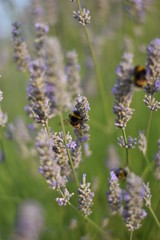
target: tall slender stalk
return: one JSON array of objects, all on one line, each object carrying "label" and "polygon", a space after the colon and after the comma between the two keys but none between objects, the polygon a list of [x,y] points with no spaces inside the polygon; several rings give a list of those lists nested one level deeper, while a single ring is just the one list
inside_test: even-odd
[{"label": "tall slender stalk", "polygon": [[[107,102],[105,90],[104,85],[103,83],[101,74],[98,63],[97,62],[97,58],[96,58],[94,50],[86,27],[84,24],[83,28],[88,44],[91,54],[94,65],[96,77],[98,87],[102,103],[104,113],[105,121],[106,125],[107,123],[108,115],[106,106]],[[77,0],[78,7],[80,12],[80,14],[82,14],[82,10],[80,0]]]},{"label": "tall slender stalk", "polygon": [[133,231],[131,231],[130,234],[130,240],[134,239],[133,238]]},{"label": "tall slender stalk", "polygon": [[[68,148],[66,147],[66,149],[68,156],[72,171],[76,182],[77,187],[79,187],[79,182],[75,171],[74,166],[70,152]],[[63,120],[63,116],[61,112],[60,114],[60,121],[63,133],[64,141],[65,145],[65,147],[67,143],[66,140],[66,134]]]},{"label": "tall slender stalk", "polygon": [[[129,166],[129,156],[128,149],[129,148],[125,147],[126,155],[126,165]],[[125,144],[126,147],[127,144],[127,140],[126,133],[124,128],[122,128],[122,132]]]},{"label": "tall slender stalk", "polygon": [[160,223],[152,208],[150,205],[149,209],[158,227],[160,230]]},{"label": "tall slender stalk", "polygon": [[146,142],[148,139],[149,133],[151,124],[152,114],[152,110],[151,112],[150,110],[149,115],[146,131]]},{"label": "tall slender stalk", "polygon": [[[79,214],[85,219],[83,220],[85,220],[91,225],[101,234],[107,237],[106,239],[110,239],[108,238],[108,234],[98,225],[91,219],[87,216],[85,216],[73,205],[70,201],[68,202],[69,206],[70,206]],[[63,198],[64,196],[63,192],[59,189],[58,191],[62,196]]]}]

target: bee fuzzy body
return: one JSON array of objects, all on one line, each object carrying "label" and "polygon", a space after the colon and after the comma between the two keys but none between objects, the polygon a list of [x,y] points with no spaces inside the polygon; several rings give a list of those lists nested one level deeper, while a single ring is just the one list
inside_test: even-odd
[{"label": "bee fuzzy body", "polygon": [[120,180],[125,180],[128,174],[128,173],[127,169],[123,168],[120,167],[120,168],[114,170],[116,177]]},{"label": "bee fuzzy body", "polygon": [[143,66],[139,65],[137,65],[134,69],[133,73],[134,79],[134,85],[139,88],[142,88],[146,86],[147,84],[146,74],[146,70]]},{"label": "bee fuzzy body", "polygon": [[81,117],[79,111],[74,111],[73,113],[69,114],[69,121],[71,125],[75,128],[79,128],[81,126],[82,122],[83,119]]}]

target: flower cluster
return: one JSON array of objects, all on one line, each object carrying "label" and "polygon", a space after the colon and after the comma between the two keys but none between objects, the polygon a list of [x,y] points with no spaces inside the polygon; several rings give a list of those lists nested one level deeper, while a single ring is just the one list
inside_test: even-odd
[{"label": "flower cluster", "polygon": [[80,24],[85,25],[90,23],[91,21],[90,11],[87,9],[83,8],[81,13],[78,9],[78,11],[73,11],[73,16]]},{"label": "flower cluster", "polygon": [[122,209],[121,203],[122,199],[122,194],[121,190],[119,186],[118,179],[115,174],[114,171],[111,171],[110,174],[110,178],[108,182],[109,190],[107,193],[107,197],[109,206],[112,214],[119,213],[121,213]]},{"label": "flower cluster", "polygon": [[145,89],[146,89],[147,94],[152,95],[156,92],[160,90],[160,40],[159,38],[155,38],[157,39],[152,40],[148,46],[147,49],[147,62],[146,66],[147,72],[147,85]]},{"label": "flower cluster", "polygon": [[89,117],[88,112],[90,109],[88,101],[86,97],[85,96],[81,96],[79,95],[76,99],[76,103],[74,107],[73,108],[73,112],[78,112],[78,113],[80,117],[80,127],[74,129],[74,132],[80,142],[84,142],[89,140],[90,136],[89,134],[90,126],[86,123],[89,121]]},{"label": "flower cluster", "polygon": [[138,140],[138,146],[139,150],[143,153],[144,156],[146,154],[147,146],[147,142],[146,137],[144,133],[144,131],[139,131]]},{"label": "flower cluster", "polygon": [[116,73],[118,77],[116,82],[112,90],[115,100],[114,104],[113,109],[114,114],[116,114],[117,118],[115,121],[115,126],[121,128],[125,128],[128,122],[131,118],[133,114],[134,111],[131,107],[130,109],[130,105],[132,98],[133,92],[132,87],[131,76],[132,78],[133,66],[132,64],[133,60],[133,55],[129,53],[124,53],[122,59],[122,60],[117,68]]},{"label": "flower cluster", "polygon": [[50,138],[45,130],[41,130],[38,135],[37,137],[36,146],[38,153],[40,157],[40,163],[39,172],[45,177],[48,184],[51,188],[56,189],[65,188],[66,184],[67,181],[66,176],[62,175],[61,166],[59,165],[57,156],[54,151],[54,142],[51,136]]},{"label": "flower cluster", "polygon": [[31,62],[29,67],[30,75],[30,80],[28,84],[27,91],[27,95],[28,105],[25,109],[28,115],[32,118],[38,123],[40,123],[44,126],[47,122],[49,117],[49,109],[48,100],[45,96],[44,89],[43,77],[45,72],[45,68],[42,61],[39,59],[38,59]]},{"label": "flower cluster", "polygon": [[21,35],[20,24],[16,22],[15,21],[12,25],[13,28],[12,29],[13,45],[14,59],[17,65],[17,70],[24,72],[27,70],[28,70],[28,65],[30,57],[27,48],[27,46]]},{"label": "flower cluster", "polygon": [[66,68],[65,66],[67,76],[68,86],[68,90],[71,94],[71,100],[73,100],[81,93],[80,84],[80,77],[79,73],[80,67],[78,63],[78,59],[77,54],[75,50],[71,50],[73,51],[69,51],[66,56]]},{"label": "flower cluster", "polygon": [[122,136],[118,138],[118,144],[120,147],[129,148],[133,148],[131,149],[135,148],[136,142],[137,144],[137,139],[135,138],[131,138],[133,137],[129,136],[127,142],[126,144],[123,136]]},{"label": "flower cluster", "polygon": [[133,231],[139,229],[141,226],[141,221],[146,217],[146,213],[143,209],[143,188],[142,179],[134,174],[135,173],[130,173],[126,181],[127,181],[126,190],[124,197],[125,205],[124,204],[123,216],[124,220],[129,231]]},{"label": "flower cluster", "polygon": [[49,29],[48,25],[47,25],[40,23],[36,23],[35,25],[36,35],[35,42],[34,40],[35,53],[38,58],[44,58],[45,56],[45,41],[47,34],[49,30]]},{"label": "flower cluster", "polygon": [[153,99],[152,95],[145,95],[145,99],[143,101],[147,107],[148,107],[150,111],[157,111],[160,107],[160,102],[158,102],[154,97]]},{"label": "flower cluster", "polygon": [[86,183],[86,174],[83,174],[82,183],[81,182],[79,189],[78,187],[78,192],[79,206],[80,210],[83,214],[84,216],[88,216],[92,213],[91,208],[92,204],[93,206],[93,201],[94,193],[92,192],[91,191],[90,187],[90,183]]},{"label": "flower cluster", "polygon": [[64,188],[63,191],[63,197],[61,198],[56,198],[57,203],[61,206],[65,206],[69,203],[70,199],[74,194],[75,193],[71,193],[71,195],[68,190],[66,189],[68,188]]},{"label": "flower cluster", "polygon": [[146,1],[142,0],[131,0],[127,1],[128,3],[128,4],[126,8],[129,14],[129,15],[134,21],[143,22],[145,18],[146,12],[146,6],[145,8]]},{"label": "flower cluster", "polygon": [[149,182],[146,183],[148,184],[143,184],[145,192],[144,195],[145,206],[148,207],[152,206],[151,205],[151,199],[152,197],[149,185]]}]

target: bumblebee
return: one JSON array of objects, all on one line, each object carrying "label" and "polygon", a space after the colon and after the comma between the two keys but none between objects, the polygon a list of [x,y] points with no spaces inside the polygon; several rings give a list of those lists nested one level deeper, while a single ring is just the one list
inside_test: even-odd
[{"label": "bumblebee", "polygon": [[76,110],[74,111],[70,114],[69,115],[69,123],[75,128],[79,128],[83,121],[82,117],[80,116],[80,112]]},{"label": "bumblebee", "polygon": [[120,168],[122,167],[119,168],[114,170],[114,172],[116,176],[119,180],[125,180],[128,174],[128,172],[126,168]]},{"label": "bumblebee", "polygon": [[147,84],[146,74],[146,70],[143,66],[139,65],[138,65],[136,66],[135,67],[133,73],[134,81],[134,85],[139,88],[142,88],[146,86]]}]

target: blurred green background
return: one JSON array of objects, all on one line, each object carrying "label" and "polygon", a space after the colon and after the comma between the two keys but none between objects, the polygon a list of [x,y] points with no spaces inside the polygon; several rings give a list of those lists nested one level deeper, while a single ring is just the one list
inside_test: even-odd
[{"label": "blurred green background", "polygon": [[[53,13],[58,20],[50,29],[49,34],[58,37],[61,43],[64,55],[68,51],[74,49],[77,51],[81,68],[80,72],[82,81],[83,93],[88,98],[91,107],[90,116],[91,135],[90,144],[92,155],[88,158],[84,158],[78,172],[79,179],[81,179],[83,173],[87,173],[87,181],[92,182],[98,180],[98,186],[95,193],[93,211],[91,218],[99,225],[101,226],[103,218],[108,218],[109,222],[106,228],[109,232],[113,233],[113,239],[129,239],[129,234],[121,217],[119,216],[110,216],[106,197],[107,183],[107,179],[109,175],[109,171],[106,167],[106,162],[109,145],[115,145],[119,158],[123,165],[125,158],[125,153],[124,149],[120,149],[117,144],[117,137],[121,135],[121,131],[114,127],[114,116],[112,112],[113,102],[112,88],[116,79],[115,70],[121,59],[124,47],[124,40],[129,38],[130,44],[130,48],[134,55],[134,65],[140,64],[145,66],[146,60],[146,48],[152,39],[160,36],[159,24],[160,22],[160,0],[152,1],[148,10],[146,10],[146,16],[143,23],[134,22],[128,15],[125,9],[127,1],[113,0],[105,1],[104,16],[98,10],[98,1],[84,1],[81,5],[91,10],[91,24],[86,27],[90,33],[99,65],[102,75],[106,96],[106,106],[108,114],[107,119],[107,127],[104,119],[104,115],[101,100],[98,93],[94,70],[93,68],[88,69],[90,54],[88,46],[85,39],[82,26],[75,21],[72,16],[72,11],[77,9],[76,3],[72,3],[68,0],[56,0],[57,7]],[[33,199],[38,201],[42,206],[44,210],[45,224],[42,234],[41,239],[51,240],[56,239],[79,239],[89,233],[92,239],[101,239],[99,235],[94,228],[89,226],[74,210],[68,206],[64,207],[59,207],[55,200],[57,193],[48,188],[46,181],[38,172],[39,159],[37,155],[34,159],[31,157],[24,159],[16,142],[6,139],[5,135],[6,127],[1,130],[1,136],[5,151],[5,159],[0,164],[0,233],[1,239],[10,239],[15,223],[17,209],[23,200],[28,199]],[[29,75],[21,73],[16,70],[16,66],[13,60],[12,47],[11,25],[7,36],[7,30],[1,41],[0,74],[2,75],[0,82],[0,88],[3,92],[2,110],[8,114],[8,123],[13,121],[18,117],[22,117],[28,123],[32,123],[25,113],[24,108],[27,104],[26,87],[29,79]],[[6,12],[6,16],[1,23],[8,27],[8,23],[18,20],[22,25],[23,35],[30,49],[31,49],[35,34],[31,17],[31,5],[27,4],[24,8],[18,8],[18,2],[6,1],[0,1],[1,7]],[[133,98],[132,106],[135,110],[133,117],[128,124],[126,131],[128,136],[138,137],[138,130],[145,130],[147,124],[149,111],[143,102],[144,95],[143,91],[136,91]],[[160,239],[160,234],[151,214],[148,211],[148,215],[143,222],[143,226],[134,234],[134,239],[141,239],[156,240]],[[160,136],[160,126],[159,124],[160,112],[154,112],[153,115],[149,137],[148,148],[148,157],[151,162],[157,149],[157,141]],[[142,155],[137,147],[130,151],[131,165],[131,169],[140,176],[146,164]],[[160,220],[159,191],[159,185],[150,173],[145,180],[150,182],[152,196],[152,206]],[[61,131],[58,118],[51,120],[50,125],[54,127],[54,131]],[[78,226],[73,230],[70,229],[70,221],[74,218],[78,219]],[[75,183],[72,181],[67,185],[70,190],[76,192]],[[77,194],[74,195],[73,202],[77,207]],[[71,126],[67,126],[66,129],[72,132]],[[158,93],[156,98],[159,99],[160,95]],[[63,115],[67,116],[68,112]]]}]

